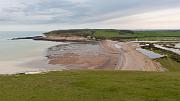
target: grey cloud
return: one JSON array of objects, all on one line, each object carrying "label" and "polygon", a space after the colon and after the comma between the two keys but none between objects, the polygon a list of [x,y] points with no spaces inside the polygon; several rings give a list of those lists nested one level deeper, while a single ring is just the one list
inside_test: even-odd
[{"label": "grey cloud", "polygon": [[[127,16],[135,14],[141,13],[158,10],[161,9],[165,9],[172,8],[180,6],[180,1],[178,0],[159,0],[155,1],[151,0],[103,0],[86,0],[86,2],[79,4],[72,2],[69,0],[39,0],[39,2],[35,2],[34,0],[30,1],[24,0],[18,0],[25,6],[21,7],[15,7],[2,9],[4,10],[2,11],[8,15],[0,15],[0,24],[4,24],[2,22],[14,23],[21,24],[64,24],[62,23],[71,24],[80,24],[98,22],[109,19],[119,17]],[[42,17],[42,19],[40,18],[38,17]],[[30,2],[32,3],[27,3]]]}]

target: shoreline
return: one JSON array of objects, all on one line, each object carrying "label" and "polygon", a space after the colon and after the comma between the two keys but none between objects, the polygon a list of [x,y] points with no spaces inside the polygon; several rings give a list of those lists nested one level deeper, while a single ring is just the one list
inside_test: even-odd
[{"label": "shoreline", "polygon": [[[11,74],[21,74],[31,72],[46,72],[51,70],[55,70],[55,68],[60,71],[61,70],[56,67],[58,66],[53,66],[48,64],[48,60],[46,56],[46,52],[49,47],[59,44],[68,44],[66,43],[60,43],[39,41],[31,41],[27,40],[29,41],[24,41],[28,43],[32,42],[30,43],[34,44],[29,46],[37,46],[35,49],[30,48],[31,50],[30,52],[28,49],[24,50],[21,51],[23,52],[18,52],[18,54],[14,57],[9,56],[8,58],[13,58],[8,60],[6,58],[4,59],[2,58],[0,62],[0,75]],[[17,43],[24,42],[23,40],[19,42]],[[21,44],[19,45],[20,47],[21,45]],[[11,43],[13,43],[12,41]],[[41,45],[39,46],[37,45]],[[11,54],[13,54],[12,52]]]},{"label": "shoreline", "polygon": [[[154,71],[158,72],[166,70],[161,67],[161,65],[155,62],[143,54],[137,51],[136,48],[138,47],[136,43],[132,42],[121,42],[108,40],[98,41],[69,41],[65,41],[70,43],[72,44],[64,44],[60,45],[57,43],[51,47],[50,46],[45,48],[44,50],[51,50],[51,48],[65,48],[64,51],[62,50],[58,50],[56,51],[61,53],[57,55],[53,50],[50,56],[47,51],[47,53],[43,56],[40,57],[42,58],[37,58],[31,59],[27,61],[21,61],[20,65],[15,65],[13,69],[13,63],[11,66],[12,70],[8,68],[11,73],[8,74],[33,74],[47,72],[52,71],[73,70],[84,70],[82,69],[91,70],[113,70],[134,71]],[[75,47],[77,47],[74,49],[66,49],[66,46]],[[78,55],[77,53],[73,53],[74,50],[79,51]],[[59,42],[63,42],[60,40],[58,41],[54,40],[50,40],[52,41]],[[35,37],[26,37],[27,39],[31,39]],[[19,72],[12,71],[15,69],[19,70],[17,71]],[[16,40],[20,40],[25,38],[20,38]],[[40,40],[43,41],[51,41],[49,40]],[[66,53],[63,52],[65,51],[70,51]],[[53,56],[51,56],[52,54],[56,54]],[[87,51],[85,50],[90,50],[91,51]],[[3,73],[1,72],[0,72],[1,75]],[[32,39],[35,41],[37,40]],[[5,63],[4,66],[6,66]],[[77,46],[80,45],[79,47]],[[95,49],[97,48],[98,50]],[[62,55],[61,57],[60,54]]]},{"label": "shoreline", "polygon": [[[63,46],[61,45],[50,48],[50,52],[48,53],[48,57],[50,61],[50,64],[60,64],[71,70],[92,69],[92,70],[96,69],[109,70],[121,70],[148,71],[165,71],[165,69],[161,67],[161,65],[150,59],[150,58],[143,54],[137,51],[136,48],[138,47],[137,44],[129,42],[119,42],[115,41],[105,40],[106,41],[101,41],[98,43],[94,45],[86,44],[71,44],[67,46]],[[65,50],[67,51],[62,51]]]}]

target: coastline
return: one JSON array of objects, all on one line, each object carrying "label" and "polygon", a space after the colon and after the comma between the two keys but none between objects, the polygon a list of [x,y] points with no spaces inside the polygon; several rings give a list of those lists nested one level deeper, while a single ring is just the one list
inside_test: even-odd
[{"label": "coastline", "polygon": [[141,53],[135,49],[139,46],[135,43],[129,42],[120,42],[108,40],[103,40],[105,41],[93,42],[85,42],[77,43],[79,42],[69,44],[67,43],[62,44],[57,43],[54,45],[49,46],[45,48],[44,47],[42,52],[46,53],[45,54],[34,57],[25,58],[17,61],[8,61],[0,62],[1,66],[1,67],[5,67],[7,68],[0,68],[0,74],[10,74],[8,75],[15,74],[33,74],[46,72],[53,71],[74,70],[114,70],[135,71],[154,71],[159,72],[166,71],[160,65]]},{"label": "coastline", "polygon": [[136,50],[136,48],[140,47],[135,43],[129,42],[122,42],[107,40],[103,40],[105,41],[99,41],[98,43],[94,44],[89,44],[91,43],[86,44],[82,43],[70,44],[65,46],[63,45],[59,45],[49,48],[48,55],[48,57],[50,61],[49,63],[54,65],[55,64],[59,64],[64,65],[67,69],[74,70],[88,69],[93,70],[111,70],[140,71],[154,71],[158,72],[167,71],[158,63],[157,63],[145,55],[141,53]]},{"label": "coastline", "polygon": [[[0,72],[0,74],[6,73],[10,74],[25,73],[23,74],[34,73],[38,73],[52,71],[73,70],[107,70],[115,70],[136,71],[152,71],[159,72],[166,71],[160,64],[154,61],[147,56],[143,54],[136,50],[140,46],[135,42],[123,42],[108,40],[101,40],[97,41],[93,40],[89,40],[85,38],[77,37],[65,37],[49,38],[41,36],[36,36],[32,37],[24,37],[14,38],[10,40],[24,40],[26,39],[31,40],[34,42],[45,42],[49,44],[49,43],[54,42],[55,44],[48,45],[42,49],[41,53],[39,53],[39,58],[38,56],[34,56],[26,59],[25,57],[24,59],[17,61],[1,62],[1,67],[7,67],[5,68],[0,68],[2,72]],[[46,49],[46,53],[42,55],[42,54]],[[9,64],[9,62],[11,63],[13,64]],[[72,44],[67,44],[70,43]]]},{"label": "coastline", "polygon": [[[2,57],[1,56],[0,67],[0,74],[6,75],[7,74],[20,74],[32,72],[46,72],[51,70],[55,70],[55,68],[60,71],[62,68],[60,70],[58,66],[48,64],[48,60],[46,56],[46,52],[49,47],[59,44],[65,44],[67,43],[59,42],[51,42],[28,40],[26,41],[21,40],[15,41],[15,43],[17,42],[18,46],[20,46],[23,48],[18,49],[18,53],[14,52],[14,53],[12,52],[17,50],[7,50],[11,52],[10,54],[6,52],[6,54],[9,56],[4,58]],[[12,41],[9,42],[13,44],[9,46],[17,45]],[[29,46],[28,45],[29,45],[28,43],[33,44]],[[26,45],[24,48],[21,46]],[[5,56],[5,54],[2,55]],[[11,55],[12,53],[12,57]],[[26,44],[27,43],[27,46]],[[34,47],[31,47],[32,46]]]}]

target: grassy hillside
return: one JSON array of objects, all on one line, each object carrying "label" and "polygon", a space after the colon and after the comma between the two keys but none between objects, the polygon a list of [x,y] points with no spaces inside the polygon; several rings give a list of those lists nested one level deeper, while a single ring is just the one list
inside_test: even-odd
[{"label": "grassy hillside", "polygon": [[91,36],[92,38],[101,39],[105,39],[122,40],[154,40],[180,40],[180,31],[178,30],[174,31],[168,30],[160,31],[162,30],[152,31],[139,31],[123,30],[107,29],[74,29],[72,30],[58,30],[45,33],[43,33],[47,36],[52,36],[50,35],[57,36],[80,36],[87,37]]},{"label": "grassy hillside", "polygon": [[129,35],[131,37],[180,37],[180,31],[135,31],[134,34],[127,34],[127,37]]},{"label": "grassy hillside", "polygon": [[66,37],[71,36],[81,36],[85,37],[89,36],[93,36],[94,31],[93,30],[83,29],[72,29],[70,30],[57,30],[44,33],[42,33],[46,36],[68,36]]},{"label": "grassy hillside", "polygon": [[134,40],[138,39],[139,40],[153,40],[151,41],[156,40],[154,41],[159,40],[169,40],[173,41],[180,40],[180,31],[167,31],[169,30],[160,31],[156,30],[158,31],[134,31],[134,32],[133,34],[129,33],[121,34],[121,38],[125,39]]},{"label": "grassy hillside", "polygon": [[163,67],[167,68],[169,71],[180,72],[180,63],[175,61],[172,59],[168,57],[166,58],[162,58],[155,60],[160,63],[162,63],[160,64],[164,66]]},{"label": "grassy hillside", "polygon": [[4,76],[0,76],[0,100],[3,101],[180,101],[180,73],[178,72],[155,73],[147,72],[137,72],[103,71],[76,71],[72,72],[68,71],[62,72],[52,72],[47,74],[29,75]]},{"label": "grassy hillside", "polygon": [[103,39],[104,37],[104,39],[109,38],[107,39],[118,37],[120,36],[119,31],[111,30],[96,30],[94,36],[94,37],[98,39],[99,38]]}]

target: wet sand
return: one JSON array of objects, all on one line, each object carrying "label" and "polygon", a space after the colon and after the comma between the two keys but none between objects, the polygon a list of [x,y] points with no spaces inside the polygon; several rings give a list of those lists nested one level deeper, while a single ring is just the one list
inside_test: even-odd
[{"label": "wet sand", "polygon": [[124,70],[143,71],[164,71],[165,69],[161,67],[160,63],[155,62],[135,49],[139,47],[138,44],[130,42],[124,42],[126,43],[120,42],[107,40],[95,43],[77,43],[66,45],[59,45],[49,48],[47,55],[49,59],[49,64],[59,64],[63,66],[67,69],[69,70],[76,69],[94,69],[113,70]]}]

